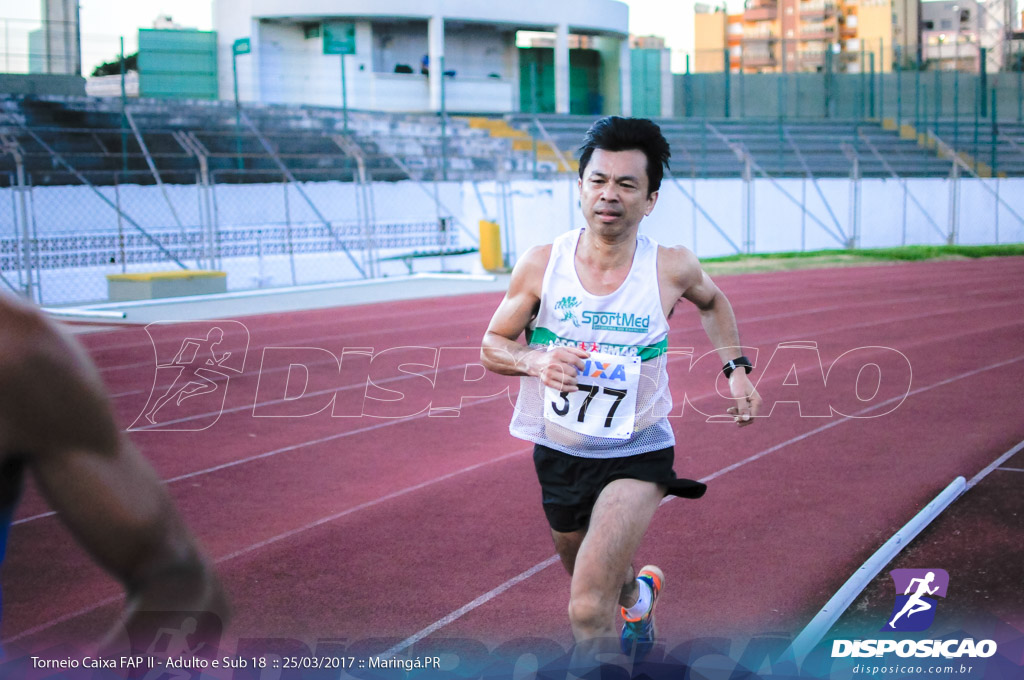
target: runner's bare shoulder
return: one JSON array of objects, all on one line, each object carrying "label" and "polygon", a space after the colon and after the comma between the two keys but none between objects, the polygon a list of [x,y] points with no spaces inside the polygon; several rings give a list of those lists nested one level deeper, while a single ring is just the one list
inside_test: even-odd
[{"label": "runner's bare shoulder", "polygon": [[108,425],[112,419],[101,378],[79,345],[68,337],[38,309],[23,301],[2,297],[0,303],[0,381],[6,386],[0,393],[0,416],[11,440],[10,445],[38,452],[69,446],[110,447],[116,440],[116,431]]},{"label": "runner's bare shoulder", "polygon": [[528,294],[539,299],[544,275],[552,250],[552,244],[547,244],[532,247],[518,259],[513,269],[509,289],[509,294]]},{"label": "runner's bare shoulder", "polygon": [[658,260],[658,271],[659,281],[673,285],[679,288],[681,294],[693,286],[701,284],[703,277],[703,270],[697,257],[691,250],[682,245],[668,246],[659,245]]}]

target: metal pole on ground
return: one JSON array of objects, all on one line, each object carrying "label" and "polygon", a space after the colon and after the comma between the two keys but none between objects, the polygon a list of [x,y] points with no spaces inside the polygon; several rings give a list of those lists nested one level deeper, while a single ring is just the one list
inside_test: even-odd
[{"label": "metal pole on ground", "polygon": [[988,117],[986,95],[988,91],[986,66],[987,56],[987,48],[981,47],[979,50],[979,63],[980,69],[978,75],[980,82],[980,87],[978,91],[982,95],[980,103],[980,116],[983,118]]},{"label": "metal pole on ground", "polygon": [[925,132],[919,132],[919,135],[923,135],[927,136],[927,128],[931,125],[929,117],[928,106],[928,90],[927,85],[922,85],[922,92],[923,101],[922,108],[922,124],[923,128],[919,128],[919,130],[925,130]]},{"label": "metal pole on ground", "polygon": [[831,88],[833,53],[831,43],[826,45],[825,59],[825,63],[823,71],[824,84],[824,117],[827,119],[831,117]]},{"label": "metal pole on ground", "polygon": [[1024,44],[1018,50],[1018,54],[1016,62],[1017,74],[1017,101],[1018,105],[1017,118],[1017,123],[1024,122]]},{"label": "metal pole on ground", "polygon": [[875,80],[876,76],[875,67],[875,53],[871,52],[869,55],[870,83],[869,96],[869,117],[873,119],[875,118],[876,103],[875,90]]},{"label": "metal pole on ground", "polygon": [[292,285],[297,285],[297,281],[291,216],[289,197],[289,183],[287,177],[284,177],[282,181],[283,195],[283,206],[285,215],[286,243],[288,252]]},{"label": "metal pole on ground", "polygon": [[777,81],[778,117],[777,166],[776,172],[782,173],[783,169],[784,157],[784,119],[786,112],[785,92],[784,83],[787,72],[787,65],[786,42],[784,37],[780,42],[781,73],[776,73]]},{"label": "metal pole on ground", "polygon": [[993,178],[997,178],[997,138],[998,134],[997,117],[997,88],[993,87],[991,91],[991,114],[990,145],[991,148],[990,157],[991,174]]},{"label": "metal pole on ground", "polygon": [[867,95],[866,91],[867,89],[867,51],[862,47],[860,53],[860,83],[859,94],[860,104],[858,117],[862,120],[866,117]]},{"label": "metal pole on ground", "polygon": [[239,38],[234,41],[232,45],[232,60],[233,88],[236,117],[236,133],[235,137],[236,147],[236,166],[238,170],[244,170],[244,162],[242,158],[241,147],[241,127],[240,104],[237,63],[237,56],[250,53],[251,49],[250,38]]},{"label": "metal pole on ground", "polygon": [[960,174],[960,166],[954,149],[954,156],[952,162],[950,182],[949,203],[949,214],[948,219],[949,225],[949,230],[947,236],[947,245],[956,245],[957,239],[960,207],[959,202]]},{"label": "metal pole on ground", "polygon": [[442,180],[447,182],[447,166],[448,162],[447,153],[446,97],[445,78],[445,58],[441,54],[440,61],[440,81],[441,109],[440,113],[441,135],[441,160]]},{"label": "metal pole on ground", "polygon": [[894,67],[896,71],[896,83],[897,91],[896,98],[897,114],[896,116],[898,128],[902,123],[902,67],[900,46],[896,46],[894,56]]},{"label": "metal pole on ground", "polygon": [[977,172],[977,168],[979,147],[979,128],[980,122],[979,117],[981,105],[985,98],[985,92],[979,92],[981,85],[980,81],[976,81],[975,90],[974,123],[973,150],[972,156],[975,172]]},{"label": "metal pole on ground", "polygon": [[[532,167],[533,179],[537,179],[538,172],[537,161],[537,137],[538,133],[535,123],[538,110],[538,98],[537,94],[538,78],[538,72],[537,63],[534,61],[530,66],[530,77],[531,111],[532,116],[531,125],[532,153]],[[508,225],[505,225],[506,230]]]},{"label": "metal pole on ground", "polygon": [[960,59],[959,44],[961,19],[960,8],[958,5],[954,5],[952,9],[954,16],[954,21],[956,29],[955,33],[954,52],[954,113],[954,151],[959,152],[958,148],[955,142],[957,131],[957,126],[959,111],[959,63]]},{"label": "metal pole on ground", "polygon": [[702,75],[702,81],[704,85],[704,90],[702,100],[701,131],[701,166],[702,178],[707,176],[707,93],[707,82],[706,78],[707,74]]},{"label": "metal pole on ground", "polygon": [[954,78],[953,115],[953,147],[955,152],[959,154],[959,87],[957,74]]},{"label": "metal pole on ground", "polygon": [[785,44],[785,39],[782,39],[780,43],[781,73],[776,73],[777,81],[777,112],[780,128],[785,114],[784,95],[784,90],[783,85],[786,73]]},{"label": "metal pole on ground", "polygon": [[801,75],[797,74],[793,76],[794,82],[794,91],[795,89],[794,100],[795,104],[794,109],[794,117],[796,118],[800,117],[801,107],[801,85],[802,79]]},{"label": "metal pole on ground", "polygon": [[723,49],[724,67],[724,117],[729,119],[730,115],[731,83],[730,58],[728,48]]},{"label": "metal pole on ground", "polygon": [[121,265],[121,272],[126,274],[126,256],[125,239],[123,225],[123,220],[121,210],[119,183],[119,173],[114,172],[114,184],[115,204],[117,212],[117,221],[118,243],[119,258]]},{"label": "metal pole on ground", "polygon": [[879,38],[879,48],[878,81],[878,120],[884,120],[885,97],[884,94],[885,59],[884,44],[884,38]]},{"label": "metal pole on ground", "polygon": [[124,39],[122,35],[120,38],[120,80],[121,102],[121,144],[122,170],[127,172],[127,125],[125,113],[126,107],[126,68],[124,50]]},{"label": "metal pole on ground", "polygon": [[16,165],[17,189],[17,203],[15,208],[21,228],[21,258],[24,275],[24,294],[30,300],[41,303],[41,299],[37,300],[34,295],[32,254],[30,224],[31,220],[28,213],[27,196],[29,189],[26,179],[22,154],[18,146],[12,142],[8,150],[14,157]]},{"label": "metal pole on ground", "polygon": [[343,132],[348,135],[349,129],[347,95],[347,94],[345,54],[340,54],[340,59],[342,105],[343,113]]},{"label": "metal pole on ground", "polygon": [[693,113],[692,106],[692,81],[690,67],[690,55],[687,53],[685,61],[684,86],[684,117],[691,117]]},{"label": "metal pole on ground", "polygon": [[744,52],[741,44],[740,51],[740,59],[738,76],[740,92],[740,117],[746,119],[746,108],[745,104],[746,100],[744,78]]},{"label": "metal pole on ground", "polygon": [[920,134],[922,117],[921,119],[921,93],[920,70],[920,63],[915,61],[914,81],[915,95],[915,127],[918,134]]}]

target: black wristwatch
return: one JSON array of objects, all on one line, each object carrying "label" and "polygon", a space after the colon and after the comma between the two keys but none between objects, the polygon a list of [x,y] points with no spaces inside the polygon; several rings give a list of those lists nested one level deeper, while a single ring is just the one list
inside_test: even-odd
[{"label": "black wristwatch", "polygon": [[745,356],[741,356],[732,360],[731,360],[724,365],[722,371],[726,378],[728,379],[735,369],[742,366],[747,374],[751,372],[753,368],[751,361]]}]

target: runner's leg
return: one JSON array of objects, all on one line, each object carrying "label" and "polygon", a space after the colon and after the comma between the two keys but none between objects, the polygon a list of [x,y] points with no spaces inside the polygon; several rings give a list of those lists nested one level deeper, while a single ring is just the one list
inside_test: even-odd
[{"label": "runner's leg", "polygon": [[630,606],[635,602],[637,590],[632,563],[633,557],[664,494],[664,488],[654,483],[630,479],[620,479],[612,482],[603,489],[597,500],[586,535],[579,546],[573,570],[569,610],[570,621],[576,641],[615,636],[614,623],[618,605]]}]

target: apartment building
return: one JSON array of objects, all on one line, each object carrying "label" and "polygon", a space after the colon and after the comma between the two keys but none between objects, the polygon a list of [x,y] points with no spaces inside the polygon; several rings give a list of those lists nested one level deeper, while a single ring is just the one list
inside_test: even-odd
[{"label": "apartment building", "polygon": [[747,0],[743,13],[728,15],[719,9],[699,4],[695,6],[695,71],[723,71],[725,62],[724,53],[728,50],[730,71],[739,72],[812,72],[824,70],[827,65],[835,71],[857,72],[872,68],[884,71],[892,71],[894,59],[909,60],[916,58],[919,42],[918,14],[919,0]]}]

